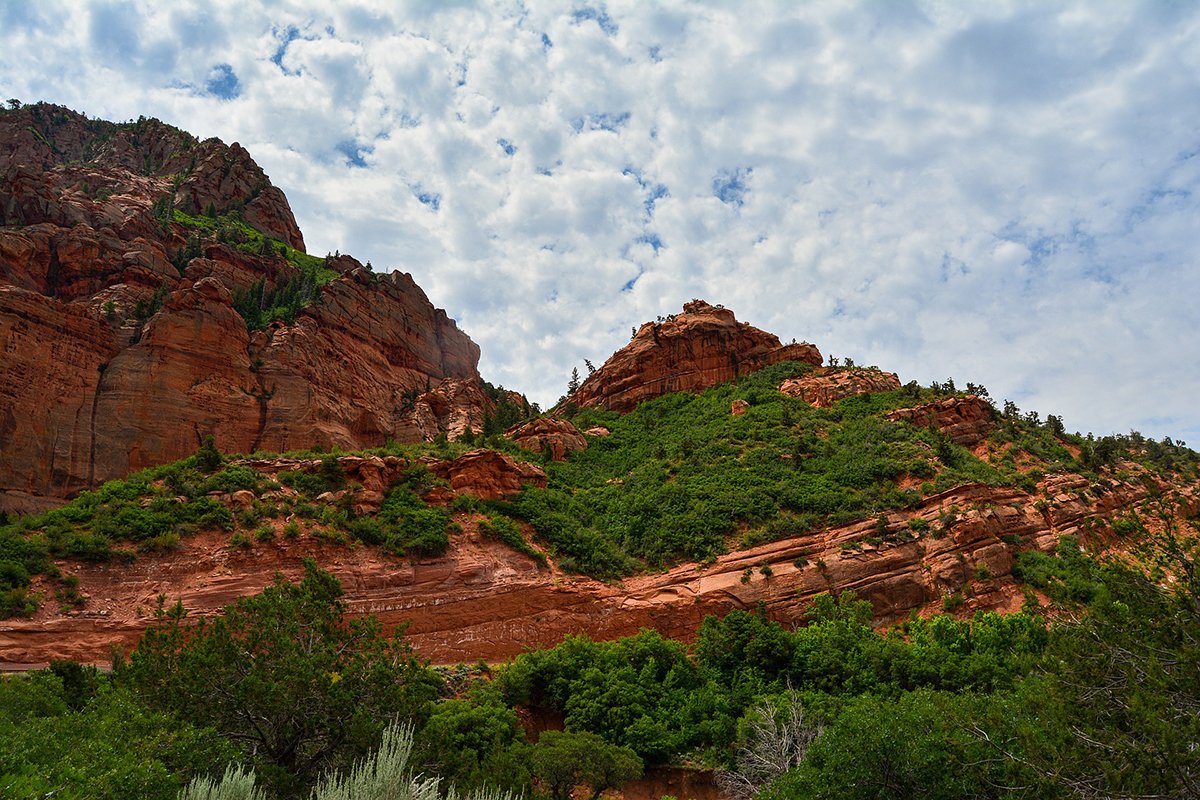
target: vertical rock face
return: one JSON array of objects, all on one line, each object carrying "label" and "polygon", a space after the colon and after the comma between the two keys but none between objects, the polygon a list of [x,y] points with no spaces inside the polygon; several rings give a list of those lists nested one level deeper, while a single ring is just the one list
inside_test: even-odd
[{"label": "vertical rock face", "polygon": [[301,271],[271,248],[259,250],[173,220],[170,205],[192,215],[229,214],[261,233],[302,252],[305,243],[286,200],[241,146],[203,141],[153,119],[119,125],[86,118],[59,106],[37,105],[0,113],[0,375],[0,510],[30,511],[140,468],[185,457],[210,433],[224,451],[283,450],[316,446],[364,447],[479,432],[489,404],[477,371],[479,350],[406,274],[376,275],[348,256],[328,260],[316,301],[300,310],[293,323],[276,322],[252,333],[234,306],[235,293],[269,292],[294,280]]},{"label": "vertical rock face", "polygon": [[648,322],[639,329],[630,343],[616,353],[599,369],[587,378],[570,399],[579,406],[600,406],[623,413],[630,411],[639,403],[672,392],[701,390],[733,379],[774,363],[797,361],[818,365],[824,360],[816,347],[807,343],[783,345],[776,336],[736,320],[733,311],[699,300],[684,305],[683,312],[660,322]]},{"label": "vertical rock face", "polygon": [[119,350],[117,340],[111,329],[82,307],[62,305],[39,294],[11,286],[0,286],[0,393],[0,484],[7,494],[3,508],[23,513],[45,509],[44,496],[72,492],[89,486],[94,457],[93,420],[97,404],[97,389],[104,371]]}]

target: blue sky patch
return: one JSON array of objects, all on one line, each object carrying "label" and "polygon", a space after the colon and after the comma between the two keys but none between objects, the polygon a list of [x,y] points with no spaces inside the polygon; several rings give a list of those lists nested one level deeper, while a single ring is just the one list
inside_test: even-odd
[{"label": "blue sky patch", "polygon": [[653,216],[656,203],[659,200],[670,196],[670,192],[665,185],[660,183],[652,187],[644,202],[644,207],[648,217]]},{"label": "blue sky patch", "polygon": [[206,85],[207,92],[224,100],[228,100],[238,97],[242,91],[239,80],[231,65],[223,63],[215,65],[210,72]]},{"label": "blue sky patch", "polygon": [[269,60],[277,66],[284,74],[291,75],[299,74],[298,71],[293,72],[284,67],[282,62],[286,54],[287,49],[290,43],[302,37],[299,30],[295,25],[290,25],[283,29],[273,28],[272,33],[279,42],[278,46],[272,55]]},{"label": "blue sky patch", "polygon": [[427,206],[436,212],[440,210],[442,195],[438,193],[426,191],[419,184],[411,188],[418,201]]},{"label": "blue sky patch", "polygon": [[655,208],[656,202],[660,199],[671,196],[668,187],[661,183],[653,183],[645,178],[642,173],[631,166],[626,166],[621,173],[626,176],[633,177],[641,188],[647,192],[643,204],[647,219],[652,218]]},{"label": "blue sky patch", "polygon": [[360,146],[352,140],[345,140],[336,144],[335,149],[344,156],[348,165],[357,168],[365,168],[367,165],[363,154],[370,154],[374,148],[365,148]]},{"label": "blue sky patch", "polygon": [[585,130],[592,131],[599,131],[617,132],[629,122],[632,114],[627,111],[615,113],[609,112],[598,112],[582,117],[576,117],[569,122],[576,134]]},{"label": "blue sky patch", "polygon": [[648,244],[652,247],[653,251],[657,254],[664,245],[657,233],[651,232],[647,232],[637,238],[636,242]]},{"label": "blue sky patch", "polygon": [[723,170],[716,175],[712,182],[713,194],[722,202],[735,207],[741,207],[744,203],[745,196],[749,189],[747,181],[753,171],[750,167],[740,167],[733,170]]},{"label": "blue sky patch", "polygon": [[516,153],[518,148],[508,140],[503,138],[497,139],[497,143],[504,152],[507,155],[511,157]]},{"label": "blue sky patch", "polygon": [[611,37],[616,35],[619,29],[617,23],[608,15],[607,11],[602,8],[598,9],[589,7],[584,7],[575,10],[571,15],[574,23],[579,24],[589,20],[595,21],[600,28],[606,35]]}]

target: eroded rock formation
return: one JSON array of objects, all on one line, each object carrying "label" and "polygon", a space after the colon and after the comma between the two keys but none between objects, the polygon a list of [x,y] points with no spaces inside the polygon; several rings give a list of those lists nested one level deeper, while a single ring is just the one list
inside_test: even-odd
[{"label": "eroded rock formation", "polygon": [[553,460],[562,461],[569,453],[587,448],[587,440],[572,423],[566,420],[549,417],[539,417],[513,427],[505,432],[505,436],[526,449],[536,453],[549,452]]},{"label": "eroded rock formation", "polygon": [[545,472],[539,466],[517,460],[506,454],[487,449],[472,450],[449,463],[444,461],[430,466],[432,473],[448,481],[453,491],[487,500],[505,499],[519,494],[525,486],[544,489],[547,479]]},{"label": "eroded rock formation", "polygon": [[900,388],[900,382],[895,374],[874,369],[852,368],[824,368],[804,376],[785,380],[778,389],[785,394],[803,399],[816,408],[827,408],[839,400],[856,395],[892,391]]},{"label": "eroded rock formation", "polygon": [[[198,140],[154,119],[119,125],[88,118],[60,107],[41,105],[0,112],[0,331],[0,510],[29,512],[136,469],[185,457],[210,433],[227,453],[335,446],[348,449],[480,432],[490,404],[477,372],[479,350],[406,274],[375,275],[347,255],[326,261],[335,276],[289,325],[278,321],[252,333],[234,307],[235,294],[256,288],[261,297],[295,279],[300,270],[277,251],[279,242],[303,251],[304,242],[286,199],[240,145]],[[191,215],[228,214],[278,242],[259,249],[239,247],[236,224],[225,238],[175,220],[172,207]]]},{"label": "eroded rock formation", "polygon": [[782,345],[778,337],[736,320],[733,311],[699,300],[685,304],[682,313],[661,322],[649,322],[642,325],[628,345],[620,349],[582,383],[570,400],[578,406],[599,406],[623,413],[630,411],[639,403],[671,392],[699,390],[720,384],[774,363],[794,360],[819,366],[823,359],[816,347],[806,343]]},{"label": "eroded rock formation", "polygon": [[886,417],[893,421],[907,421],[915,425],[930,427],[948,436],[957,444],[967,447],[973,447],[983,441],[994,427],[994,412],[989,403],[974,395],[949,398],[911,408],[899,409],[887,413]]}]

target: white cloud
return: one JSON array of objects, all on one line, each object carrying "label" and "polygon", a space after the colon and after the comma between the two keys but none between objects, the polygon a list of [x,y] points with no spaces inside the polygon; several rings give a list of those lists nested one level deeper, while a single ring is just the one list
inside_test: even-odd
[{"label": "white cloud", "polygon": [[[1064,415],[1071,429],[1171,434],[1200,444],[1198,286],[1200,141],[1192,112],[1200,96],[1200,12],[1186,4],[901,3],[704,5],[676,3],[429,5],[357,4],[87,4],[63,1],[0,6],[0,95],[58,102],[113,120],[153,114],[196,133],[245,144],[290,198],[312,252],[349,251],[378,268],[404,268],[481,344],[483,374],[549,404],[561,394],[572,365],[601,360],[627,340],[629,328],[700,295],[779,335],[815,341],[824,351],[897,370],[902,378],[974,380],[1026,407]],[[203,91],[217,65],[229,65],[240,94],[226,101]]]}]

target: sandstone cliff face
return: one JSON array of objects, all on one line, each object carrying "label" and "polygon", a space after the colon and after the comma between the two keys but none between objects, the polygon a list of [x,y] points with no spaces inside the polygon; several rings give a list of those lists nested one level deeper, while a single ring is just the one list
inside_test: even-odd
[{"label": "sandstone cliff face", "polygon": [[731,380],[767,365],[791,360],[820,365],[823,359],[816,347],[810,344],[782,345],[776,336],[737,321],[732,311],[695,299],[684,306],[683,312],[662,322],[648,322],[639,329],[630,343],[618,351],[582,383],[570,400],[579,406],[599,406],[623,413],[630,411],[639,403],[671,392],[700,390]]},{"label": "sandstone cliff face", "polygon": [[[439,663],[510,658],[528,647],[556,645],[565,635],[585,632],[596,638],[613,638],[652,628],[674,638],[691,641],[705,615],[760,608],[783,625],[799,624],[813,597],[823,591],[852,589],[873,604],[879,622],[899,620],[914,612],[940,611],[947,596],[961,601],[956,613],[969,615],[980,609],[1017,610],[1024,597],[1010,574],[1016,549],[1052,549],[1062,534],[1078,534],[1085,543],[1101,545],[1111,516],[1135,509],[1162,486],[1135,464],[1122,463],[1129,479],[1107,482],[1102,494],[1080,475],[1058,474],[1042,480],[1035,494],[971,484],[926,499],[916,508],[877,520],[855,523],[724,555],[711,564],[683,564],[667,572],[609,584],[547,568],[479,532],[477,514],[458,514],[449,552],[438,558],[405,560],[369,547],[345,548],[308,535],[256,544],[250,551],[230,546],[228,533],[189,536],[175,554],[145,554],[127,566],[69,564],[89,600],[82,610],[64,614],[47,603],[33,619],[0,621],[0,663],[43,663],[53,658],[104,661],[112,644],[130,649],[151,622],[158,594],[180,599],[193,614],[211,615],[238,597],[254,593],[270,584],[277,569],[294,579],[302,573],[303,557],[312,556],[342,580],[352,612],[376,614],[388,628],[408,622],[407,637],[421,655]],[[366,483],[372,470],[384,476],[398,465],[375,459],[342,459],[349,472]],[[1183,515],[1200,512],[1200,486],[1173,487]],[[923,519],[928,531],[915,534],[908,522]],[[258,465],[267,471],[296,465],[271,462]]]},{"label": "sandstone cliff face", "polygon": [[479,432],[490,406],[476,368],[480,351],[406,274],[374,275],[349,256],[330,261],[337,276],[289,326],[280,322],[252,334],[233,306],[233,295],[262,280],[267,290],[286,283],[297,271],[281,257],[249,254],[209,236],[201,242],[200,257],[184,260],[180,254],[196,231],[156,218],[154,205],[165,197],[190,214],[238,209],[247,224],[302,251],[304,242],[286,200],[243,148],[195,138],[153,119],[119,125],[86,118],[53,105],[0,112],[0,375],[0,510],[27,512],[134,470],[187,456],[210,432],[228,453],[326,446],[356,448]]},{"label": "sandstone cliff face", "polygon": [[803,377],[785,380],[778,389],[785,394],[803,399],[815,408],[828,408],[839,400],[856,395],[892,391],[900,388],[900,382],[895,374],[872,369],[850,368],[825,368]]}]

